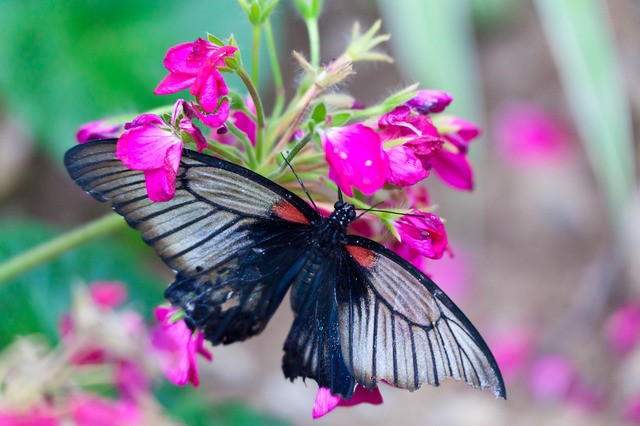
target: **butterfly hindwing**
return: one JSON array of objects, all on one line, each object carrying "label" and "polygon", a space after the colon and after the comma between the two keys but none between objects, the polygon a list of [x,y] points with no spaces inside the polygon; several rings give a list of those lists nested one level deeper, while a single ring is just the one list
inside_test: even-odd
[{"label": "butterfly hindwing", "polygon": [[320,387],[330,388],[332,394],[347,399],[351,397],[355,386],[355,381],[345,364],[341,353],[338,308],[336,294],[337,282],[343,276],[342,269],[346,266],[340,256],[319,256],[316,250],[310,249],[303,257],[303,268],[299,272],[297,281],[293,283],[291,293],[291,302],[295,318],[284,345],[283,371],[286,377],[293,380],[297,377],[314,379]]},{"label": "butterfly hindwing", "polygon": [[126,168],[115,156],[116,140],[88,142],[74,147],[65,155],[65,163],[72,178],[93,197],[101,201],[111,201],[113,208],[134,228],[141,232],[143,239],[154,248],[166,264],[179,273],[167,292],[170,301],[185,308],[187,316],[193,315],[192,323],[202,327],[214,343],[242,340],[261,331],[280,303],[292,278],[287,272],[295,268],[298,250],[291,242],[307,235],[313,221],[320,216],[293,193],[263,177],[242,167],[208,156],[185,150],[177,173],[175,197],[168,202],[152,202],[148,197],[143,173]]},{"label": "butterfly hindwing", "polygon": [[398,387],[414,390],[426,383],[436,386],[447,377],[463,380],[474,387],[492,389],[497,396],[505,397],[504,384],[496,362],[485,342],[472,324],[444,293],[427,277],[408,262],[379,244],[367,239],[349,235],[345,249],[355,269],[359,271],[351,273],[351,279],[338,289],[338,298],[342,354],[347,365],[357,382],[371,388],[381,380]]}]

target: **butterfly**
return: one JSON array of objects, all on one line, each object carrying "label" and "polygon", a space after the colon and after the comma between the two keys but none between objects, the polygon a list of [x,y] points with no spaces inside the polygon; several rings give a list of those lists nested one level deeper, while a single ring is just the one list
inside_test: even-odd
[{"label": "butterfly", "polygon": [[166,298],[184,311],[184,319],[190,328],[203,330],[206,339],[215,345],[241,341],[262,332],[289,290],[294,321],[284,344],[283,373],[292,381],[298,377],[312,379],[335,395],[349,400],[357,383],[371,389],[381,381],[413,391],[425,383],[437,386],[447,377],[462,380],[477,388],[490,388],[496,396],[506,398],[504,383],[495,359],[477,330],[460,310],[434,282],[411,264],[377,242],[347,233],[347,226],[356,219],[354,205],[338,200],[330,217],[324,217],[297,195],[253,171],[226,161],[185,149],[177,172],[175,197],[167,202],[154,202],[148,199],[143,172],[128,169],[115,157],[116,139],[89,142],[70,149],[65,156],[65,165],[72,179],[98,201],[111,201],[113,209],[124,218],[177,274],[165,293]]}]

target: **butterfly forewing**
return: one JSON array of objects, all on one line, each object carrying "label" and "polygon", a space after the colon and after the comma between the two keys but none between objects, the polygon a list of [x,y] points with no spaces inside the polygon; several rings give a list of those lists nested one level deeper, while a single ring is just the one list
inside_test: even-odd
[{"label": "butterfly forewing", "polygon": [[489,349],[475,328],[464,315],[432,281],[409,263],[375,242],[362,238],[350,236],[345,248],[354,263],[364,278],[357,281],[350,280],[348,285],[338,293],[342,352],[345,362],[358,382],[370,387],[382,380],[398,387],[414,390],[426,382],[437,387],[442,379],[449,377],[464,381],[477,388],[491,388],[497,396],[504,397],[505,392],[501,374]]},{"label": "butterfly forewing", "polygon": [[127,169],[115,156],[116,140],[89,142],[71,149],[64,158],[72,179],[99,201],[111,200],[115,211],[122,215],[131,226],[141,232],[143,238],[171,268],[179,272],[176,282],[167,290],[167,296],[174,304],[182,306],[192,318],[193,325],[201,327],[213,343],[230,343],[260,332],[283,298],[293,277],[286,273],[294,269],[298,258],[307,243],[305,237],[319,215],[298,197],[276,184],[246,169],[212,157],[185,150],[177,173],[175,197],[167,202],[152,202],[148,197],[143,173]]}]

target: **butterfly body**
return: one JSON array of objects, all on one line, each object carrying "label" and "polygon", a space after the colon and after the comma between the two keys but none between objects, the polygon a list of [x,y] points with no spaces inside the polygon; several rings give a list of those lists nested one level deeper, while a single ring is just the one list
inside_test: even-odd
[{"label": "butterfly body", "polygon": [[175,197],[168,202],[154,203],[147,198],[143,173],[126,169],[115,156],[115,140],[91,142],[71,149],[64,158],[72,179],[99,201],[112,201],[113,209],[124,218],[178,275],[164,294],[172,304],[183,309],[187,326],[204,330],[205,338],[215,345],[241,341],[262,332],[289,290],[294,320],[284,345],[283,372],[288,379],[310,378],[337,395],[349,400],[357,383],[371,389],[382,380],[397,387],[415,390],[425,382],[436,386],[446,377],[462,380],[478,388],[491,388],[497,396],[505,397],[504,385],[495,359],[474,326],[446,295],[425,275],[399,256],[372,240],[347,234],[347,227],[356,218],[354,206],[339,200],[329,218],[323,217],[303,200],[286,189],[251,171],[219,159],[185,150],[177,176]]}]

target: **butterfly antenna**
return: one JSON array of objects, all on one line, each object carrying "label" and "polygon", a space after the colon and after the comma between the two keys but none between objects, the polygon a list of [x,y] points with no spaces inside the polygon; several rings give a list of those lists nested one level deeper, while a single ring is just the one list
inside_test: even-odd
[{"label": "butterfly antenna", "polygon": [[[425,216],[421,214],[409,213],[403,213],[394,211],[386,210],[376,209],[376,207],[384,202],[385,201],[382,201],[368,208],[363,210],[362,213],[359,214],[356,219],[358,219],[367,213],[373,211],[382,213],[386,213],[399,215],[404,216],[421,217],[425,217]],[[355,210],[359,210],[361,209],[357,209]]]},{"label": "butterfly antenna", "polygon": [[292,166],[283,153],[281,153],[282,158],[291,170],[299,183],[304,192],[316,211],[317,212],[321,214],[318,208],[310,195],[309,191],[306,188],[304,184],[293,168]]}]

